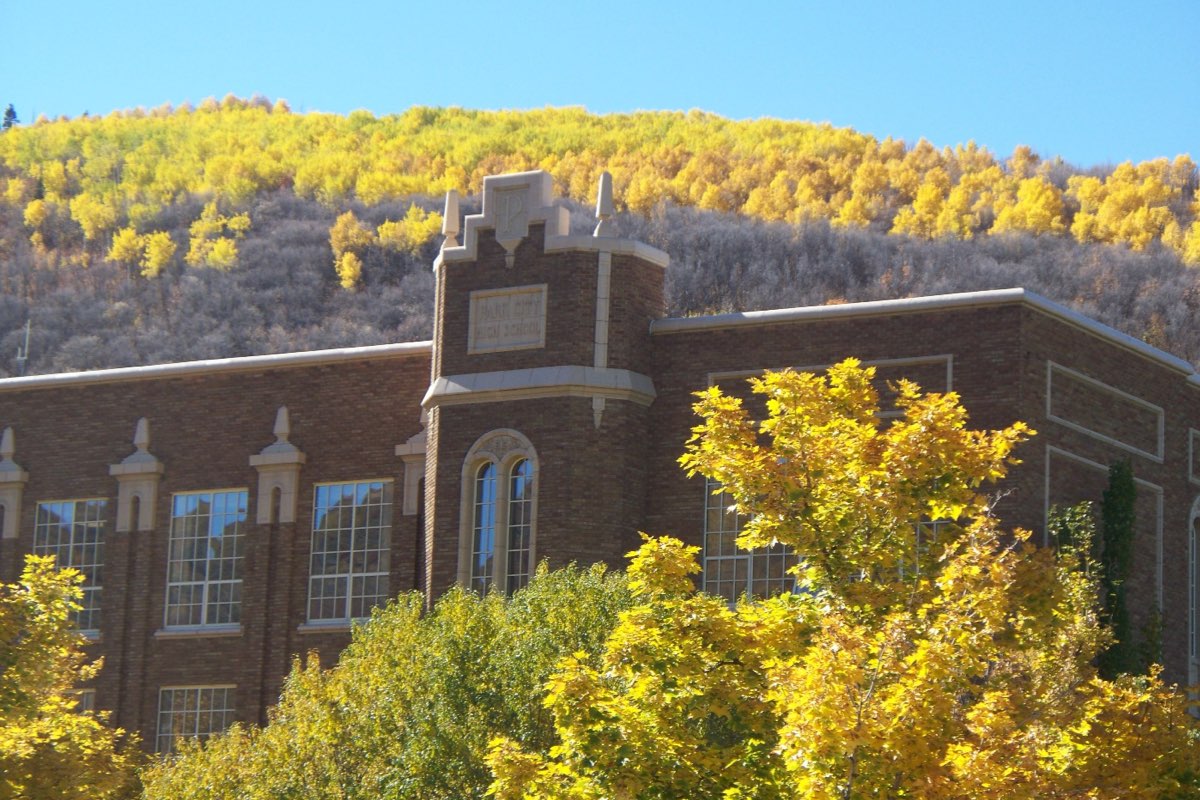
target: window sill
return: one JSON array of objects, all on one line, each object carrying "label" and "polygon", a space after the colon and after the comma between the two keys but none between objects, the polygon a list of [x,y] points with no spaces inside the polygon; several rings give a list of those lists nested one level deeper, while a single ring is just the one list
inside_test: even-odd
[{"label": "window sill", "polygon": [[97,629],[78,630],[78,632],[89,644],[101,642],[101,632]]},{"label": "window sill", "polygon": [[355,619],[351,620],[330,620],[314,621],[303,623],[297,627],[298,633],[305,634],[336,633],[350,633],[355,626],[367,621],[364,619]]},{"label": "window sill", "polygon": [[154,632],[154,639],[184,639],[222,637],[234,637],[243,635],[243,630],[240,624],[234,625],[217,625],[203,626],[169,627],[160,629]]}]

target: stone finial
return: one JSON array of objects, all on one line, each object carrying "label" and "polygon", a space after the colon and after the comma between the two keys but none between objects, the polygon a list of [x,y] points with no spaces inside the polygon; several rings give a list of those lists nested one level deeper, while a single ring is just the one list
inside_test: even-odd
[{"label": "stone finial", "polygon": [[[118,485],[116,530],[120,532],[149,531],[154,529],[158,486],[164,466],[148,449],[150,445],[150,432],[148,418],[142,417],[137,422],[133,439],[135,451],[119,463],[110,466],[109,474],[117,479]],[[138,501],[136,520],[134,516],[134,499]]]},{"label": "stone finial", "polygon": [[273,432],[279,444],[288,443],[288,438],[290,434],[290,420],[288,410],[286,406],[280,406],[277,412]]},{"label": "stone finial", "polygon": [[457,235],[460,230],[459,199],[457,191],[452,189],[447,191],[443,219],[442,232],[445,238],[442,247],[458,247]]},{"label": "stone finial", "polygon": [[13,461],[15,450],[13,428],[6,427],[0,439],[0,508],[4,511],[2,528],[0,528],[0,538],[12,539],[18,536],[21,513],[21,505],[23,490],[29,475]]},{"label": "stone finial", "polygon": [[2,436],[0,436],[0,459],[7,462],[12,460],[15,453],[14,436],[13,428],[10,426],[4,429]]},{"label": "stone finial", "polygon": [[133,443],[139,453],[147,453],[150,442],[149,424],[147,418],[143,417],[137,421],[134,434]]},{"label": "stone finial", "polygon": [[[256,503],[257,509],[256,520],[258,524],[285,523],[295,523],[298,500],[298,480],[301,467],[306,461],[306,455],[289,441],[290,433],[290,415],[287,406],[281,406],[277,409],[273,430],[276,441],[266,447],[258,454],[250,457],[249,463],[259,471],[259,482]],[[274,518],[273,495],[277,490],[279,494],[278,519]]]},{"label": "stone finial", "polygon": [[611,219],[614,213],[612,177],[609,172],[605,171],[600,174],[597,198],[596,215],[598,222],[594,232],[594,237],[606,237],[612,235],[614,226]]}]

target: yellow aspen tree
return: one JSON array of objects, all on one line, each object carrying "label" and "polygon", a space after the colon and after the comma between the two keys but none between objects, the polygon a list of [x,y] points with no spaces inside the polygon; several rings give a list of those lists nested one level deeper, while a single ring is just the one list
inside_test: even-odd
[{"label": "yellow aspen tree", "polygon": [[33,199],[25,207],[23,214],[23,221],[26,226],[35,230],[39,230],[46,220],[49,214],[49,210],[46,202],[41,199]]},{"label": "yellow aspen tree", "polygon": [[937,220],[943,209],[947,195],[950,189],[950,178],[942,167],[935,167],[926,174],[911,205],[900,209],[893,223],[892,232],[924,238],[932,238],[937,235]]},{"label": "yellow aspen tree", "polygon": [[370,246],[374,241],[372,234],[357,218],[353,211],[347,211],[338,216],[330,230],[330,245],[335,257],[347,252],[358,252]]},{"label": "yellow aspen tree", "polygon": [[107,255],[108,260],[127,265],[133,265],[140,262],[144,249],[143,239],[131,226],[119,230],[113,237],[111,246]]},{"label": "yellow aspen tree", "polygon": [[145,250],[141,263],[141,273],[143,277],[152,278],[157,277],[170,263],[178,247],[165,230],[147,234],[143,237]]},{"label": "yellow aspen tree", "polygon": [[978,221],[972,210],[974,195],[968,175],[951,189],[935,220],[934,227],[934,235],[938,237],[948,236],[954,238],[971,239]]},{"label": "yellow aspen tree", "polygon": [[1008,161],[1008,170],[1012,176],[1021,179],[1027,179],[1033,176],[1040,161],[1040,157],[1027,145],[1017,145]]},{"label": "yellow aspen tree", "polygon": [[1015,203],[1000,209],[990,233],[1021,232],[1037,234],[1062,234],[1066,229],[1062,192],[1042,176],[1023,179],[1018,186]]},{"label": "yellow aspen tree", "polygon": [[[190,241],[188,252],[185,257],[185,262],[192,267],[206,266],[222,269],[229,269],[236,263],[237,251],[235,239],[241,239],[250,228],[250,216],[245,213],[227,216],[220,213],[216,200],[206,204],[199,218],[193,222],[189,228]],[[224,233],[232,233],[234,238],[224,237]]]},{"label": "yellow aspen tree", "polygon": [[359,257],[352,251],[347,251],[340,254],[335,260],[335,268],[340,284],[345,290],[352,290],[357,286],[361,278],[362,270],[362,263]]},{"label": "yellow aspen tree", "polygon": [[1194,266],[1200,266],[1200,219],[1192,223],[1183,239],[1181,256],[1185,263]]},{"label": "yellow aspen tree", "polygon": [[238,256],[237,244],[233,239],[222,237],[212,241],[205,259],[205,266],[224,271],[231,269],[236,265]]},{"label": "yellow aspen tree", "polygon": [[117,210],[112,199],[99,197],[91,194],[84,193],[76,196],[70,200],[69,206],[72,218],[78,223],[84,234],[85,240],[92,241],[100,237],[114,227],[117,221]]}]

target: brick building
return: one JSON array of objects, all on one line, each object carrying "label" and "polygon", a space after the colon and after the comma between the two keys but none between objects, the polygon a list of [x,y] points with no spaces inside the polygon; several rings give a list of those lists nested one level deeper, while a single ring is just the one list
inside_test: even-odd
[{"label": "brick building", "polygon": [[80,621],[106,665],[86,698],[161,751],[182,735],[204,735],[237,720],[260,721],[277,695],[293,654],[316,649],[328,663],[348,641],[350,625],[391,594],[416,589],[433,598],[454,583],[511,590],[526,581],[533,564],[604,561],[620,566],[641,529],[705,545],[703,582],[725,596],[786,588],[790,554],[733,552],[734,523],[700,479],[688,479],[675,465],[692,424],[691,393],[714,383],[743,392],[744,378],[773,367],[821,368],[852,355],[877,368],[880,382],[910,376],[928,390],[959,392],[977,427],[1001,427],[1021,418],[1040,431],[1023,449],[997,509],[1006,523],[1041,531],[1050,505],[1100,498],[1111,462],[1129,459],[1139,487],[1133,594],[1135,628],[1161,608],[1166,676],[1179,681],[1197,679],[1197,546],[1200,542],[1200,379],[1190,364],[1021,289],[674,319],[663,317],[664,252],[612,235],[608,184],[603,181],[595,236],[568,236],[565,210],[554,204],[549,175],[533,172],[486,179],[481,213],[460,222],[455,200],[447,199],[446,242],[434,265],[437,287],[434,341],[0,380],[0,580],[15,580],[26,552],[50,553],[90,575]]}]

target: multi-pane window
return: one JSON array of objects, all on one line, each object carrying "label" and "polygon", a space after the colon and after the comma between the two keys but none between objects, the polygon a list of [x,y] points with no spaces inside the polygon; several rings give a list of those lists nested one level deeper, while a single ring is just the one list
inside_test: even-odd
[{"label": "multi-pane window", "polygon": [[210,687],[176,687],[162,688],[160,692],[156,749],[161,753],[170,753],[176,750],[181,739],[188,738],[206,739],[227,729],[234,720],[233,700],[236,689],[232,686]]},{"label": "multi-pane window", "polygon": [[247,492],[242,490],[176,494],[173,499],[170,533],[165,624],[169,627],[190,626],[234,625],[240,623],[241,595],[243,572],[243,534],[247,513]]},{"label": "multi-pane window", "polygon": [[531,458],[522,458],[502,466],[490,460],[477,467],[473,484],[469,586],[482,595],[494,586],[502,586],[505,593],[510,595],[526,585],[530,579],[533,547],[533,530],[535,470]]},{"label": "multi-pane window", "polygon": [[347,621],[369,616],[372,608],[383,604],[388,596],[389,540],[392,488],[390,480],[318,485],[315,490],[308,613],[309,621]]},{"label": "multi-pane window", "polygon": [[82,689],[75,692],[76,701],[75,710],[78,713],[90,713],[95,711],[95,689]]},{"label": "multi-pane window", "polygon": [[743,520],[735,508],[732,497],[725,491],[714,492],[719,486],[710,480],[706,486],[703,584],[705,592],[723,597],[732,603],[743,595],[762,597],[793,591],[795,579],[790,571],[800,560],[790,549],[780,544],[771,547],[748,550],[737,548],[736,542]]},{"label": "multi-pane window", "polygon": [[511,466],[509,477],[508,512],[506,521],[507,533],[507,552],[506,591],[510,594],[527,585],[530,575],[530,562],[532,531],[533,491],[533,468],[529,459],[523,459]]},{"label": "multi-pane window", "polygon": [[474,483],[473,524],[470,587],[483,595],[491,587],[494,577],[495,537],[496,531],[496,465],[490,462],[482,465],[477,470]]},{"label": "multi-pane window", "polygon": [[105,520],[107,501],[103,499],[88,499],[38,503],[36,512],[33,553],[54,556],[58,567],[73,567],[84,575],[82,607],[75,615],[75,625],[81,631],[98,632],[103,579],[102,574]]}]

